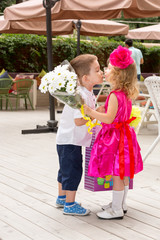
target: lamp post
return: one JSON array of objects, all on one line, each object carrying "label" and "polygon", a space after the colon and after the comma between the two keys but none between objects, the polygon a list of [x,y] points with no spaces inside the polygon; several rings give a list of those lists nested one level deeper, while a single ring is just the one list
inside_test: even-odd
[{"label": "lamp post", "polygon": [[[51,13],[51,9],[56,3],[57,2],[61,0],[43,0],[43,5],[46,10],[46,20],[47,38],[47,50],[48,68],[48,72],[53,70],[53,63],[52,46],[52,32]],[[54,97],[52,97],[49,93],[49,100],[50,120],[47,121],[47,125],[46,126],[42,126],[38,125],[36,127],[38,128],[34,129],[26,130],[22,130],[22,134],[39,133],[52,132],[56,132],[57,130],[57,123],[58,123],[55,119],[55,104]]]}]

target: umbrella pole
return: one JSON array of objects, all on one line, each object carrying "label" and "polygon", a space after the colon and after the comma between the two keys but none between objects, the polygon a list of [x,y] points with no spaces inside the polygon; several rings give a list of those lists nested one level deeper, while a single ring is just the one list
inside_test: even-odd
[{"label": "umbrella pole", "polygon": [[[55,1],[50,0],[46,0],[46,4],[45,5],[44,0],[43,1],[43,5],[46,9],[46,20],[47,38],[47,50],[48,68],[48,72],[53,70],[53,63],[52,46],[52,31],[51,14],[51,9],[55,4],[55,3],[60,0],[53,0]],[[50,128],[52,129],[57,128],[57,121],[55,121],[55,102],[54,97],[49,94],[50,112],[50,119],[47,123],[49,127]]]},{"label": "umbrella pole", "polygon": [[80,32],[81,26],[81,22],[79,19],[76,23],[74,22],[75,25],[77,30],[77,56],[80,55]]},{"label": "umbrella pole", "polygon": [[[55,4],[57,2],[61,0],[43,0],[43,5],[46,9],[46,18],[47,36],[47,50],[48,68],[48,72],[53,70],[53,63],[52,46],[52,38],[51,13],[51,9]],[[43,126],[37,125],[37,128],[35,129],[26,130],[22,130],[22,134],[40,133],[49,132],[56,132],[57,130],[57,123],[58,123],[55,119],[55,104],[54,97],[53,97],[49,94],[50,113],[50,119],[51,120],[47,121],[47,126]]]}]

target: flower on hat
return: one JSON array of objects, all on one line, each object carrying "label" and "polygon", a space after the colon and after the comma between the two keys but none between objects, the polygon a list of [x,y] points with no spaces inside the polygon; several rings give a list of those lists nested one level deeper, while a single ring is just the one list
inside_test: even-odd
[{"label": "flower on hat", "polygon": [[128,49],[126,47],[122,47],[121,45],[119,46],[118,47],[118,48],[113,51],[110,55],[110,61],[111,65],[117,67],[121,69],[125,69],[126,68],[134,62],[133,58],[131,56],[132,52]]}]

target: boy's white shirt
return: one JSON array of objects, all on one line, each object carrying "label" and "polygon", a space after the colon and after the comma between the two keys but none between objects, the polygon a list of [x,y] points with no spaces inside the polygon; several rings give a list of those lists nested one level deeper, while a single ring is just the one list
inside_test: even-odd
[{"label": "boy's white shirt", "polygon": [[[60,145],[70,144],[75,145],[89,147],[91,143],[92,138],[92,134],[88,134],[88,128],[86,125],[78,126],[75,125],[74,119],[83,117],[79,109],[74,109],[70,107],[67,105],[65,105],[63,110],[58,129],[56,139],[56,143]],[[79,89],[78,89],[82,97],[87,105],[93,109],[95,109],[95,97],[92,90],[91,92],[84,87],[80,86]]]}]

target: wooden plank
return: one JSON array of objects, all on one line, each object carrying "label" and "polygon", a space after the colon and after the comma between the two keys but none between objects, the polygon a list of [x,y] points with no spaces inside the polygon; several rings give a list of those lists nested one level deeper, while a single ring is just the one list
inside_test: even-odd
[{"label": "wooden plank", "polygon": [[24,194],[31,196],[36,199],[42,202],[44,202],[49,205],[53,206],[54,205],[55,207],[56,196],[57,198],[55,191],[52,192],[55,193],[55,196],[42,191],[35,188],[26,184],[20,183],[22,182],[17,182],[16,180],[12,179],[1,174],[0,175],[0,183],[5,186],[5,187],[7,190],[9,186],[11,189],[9,191],[12,189],[14,190],[14,189],[21,193],[21,194],[25,193]]},{"label": "wooden plank", "polygon": [[[6,185],[2,184],[0,184],[0,191],[2,196],[4,195],[10,198],[9,202],[11,202],[15,199],[21,206],[23,203],[23,209],[27,208],[25,207],[27,206],[31,208],[31,211],[36,211],[44,215],[45,216],[47,216],[53,220],[57,221],[57,224],[60,223],[64,226],[61,227],[62,231],[65,227],[66,225],[69,229],[69,231],[73,231],[73,230],[85,235],[86,236],[90,239],[95,240],[97,240],[97,235],[101,237],[101,240],[106,240],[106,236],[108,240],[119,240],[122,238],[116,237],[113,232],[113,234],[108,233],[106,229],[106,231],[91,225],[90,223],[86,224],[83,219],[87,217],[87,216],[77,219],[77,217],[68,216],[64,216],[61,211],[61,210],[50,206],[35,199]],[[41,223],[45,226],[46,222],[45,221]],[[75,239],[75,234],[73,234],[74,238],[72,239]],[[12,202],[11,207],[11,209],[13,204]],[[90,216],[88,216],[88,218],[90,218]],[[2,204],[5,204],[5,200],[4,203]],[[35,222],[37,223],[36,219]]]},{"label": "wooden plank", "polygon": [[139,211],[131,208],[127,213],[127,216],[136,220],[138,221],[136,222],[140,222],[144,223],[148,226],[152,226],[158,229],[159,231],[160,227],[160,218],[155,217],[146,213],[142,212]]},{"label": "wooden plank", "polygon": [[160,210],[160,200],[157,199],[157,195],[156,194],[154,198],[154,194],[152,192],[152,199],[150,198],[151,194],[151,192],[149,192],[149,196],[145,196],[143,192],[141,191],[142,192],[137,192],[136,190],[136,194],[138,194],[138,198],[135,194],[135,192],[130,192],[129,195],[128,199],[132,199],[134,201],[138,202],[142,204],[145,204],[146,206],[150,206],[155,208],[159,210]]},{"label": "wooden plank", "polygon": [[[36,167],[34,170],[33,166],[27,166],[27,164],[23,165],[21,163],[21,165],[17,163],[18,164],[14,164],[13,161],[11,163],[8,161],[1,160],[1,168],[3,168],[7,170],[11,171],[15,173],[20,174],[24,176],[28,177],[34,180],[36,180],[45,184],[46,184],[50,186],[54,186],[52,185],[55,184],[55,177],[52,176],[55,176],[54,171],[51,178],[47,173],[47,171],[45,172],[40,172],[40,169]],[[1,169],[1,172],[3,172],[3,169]],[[51,173],[51,169],[50,172],[48,173]],[[56,173],[57,175],[57,170]],[[3,167],[2,165],[3,163]]]},{"label": "wooden plank", "polygon": [[106,229],[109,233],[113,233],[117,236],[121,238],[126,240],[130,239],[147,240],[156,239],[154,238],[148,237],[145,233],[145,232],[142,234],[130,228],[122,226],[121,223],[125,220],[119,220],[121,221],[114,220],[110,221],[98,219],[97,218],[95,215],[91,215],[90,218],[84,218],[84,222],[85,220],[87,224],[89,222],[94,226],[95,226],[105,230]]},{"label": "wooden plank", "polygon": [[[72,229],[68,229],[67,227],[45,215],[40,213],[39,211],[35,211],[34,209],[27,206],[5,195],[0,193],[0,197],[1,201],[0,206],[2,206],[4,207],[13,213],[27,220],[33,224],[52,234],[53,234],[53,238],[55,236],[60,238],[64,240],[68,239],[73,240],[77,239],[78,240],[87,240],[91,239],[82,234],[77,232],[76,231]],[[39,234],[41,235],[41,230]],[[47,238],[47,233],[46,236]]]},{"label": "wooden plank", "polygon": [[[154,218],[152,211],[153,209],[155,213],[157,210],[158,209],[154,205],[151,205],[150,212],[147,211],[147,206],[145,203],[145,201],[139,205],[139,202],[137,206],[137,202],[136,198],[133,202],[133,200],[129,198],[127,202],[128,202],[128,206],[129,208],[127,214],[127,218],[128,216],[131,220],[131,222],[133,222],[132,219],[134,219],[137,223],[141,225],[141,223],[146,225],[149,232],[149,229],[153,237],[157,229],[159,230],[160,228],[160,220],[159,216],[156,215]],[[86,196],[88,195],[89,197],[89,194],[84,195],[86,194],[83,193],[83,201],[86,205],[89,202],[91,202],[86,206],[89,208],[94,212],[97,213],[95,212],[101,211],[101,206],[110,202],[111,198],[108,197],[109,193],[111,194],[111,190],[110,192],[104,193],[92,193],[92,197],[90,197],[90,201],[87,196],[87,199]],[[130,190],[129,193],[132,192],[137,198],[138,200],[138,195],[136,194],[136,190],[134,191]],[[100,194],[101,195],[100,198],[99,198],[96,196]],[[103,194],[104,195],[105,193],[106,197],[104,198]],[[155,232],[154,233],[153,228],[155,228]],[[145,205],[144,207],[143,209],[143,205]],[[121,220],[120,223],[118,224],[121,224]],[[102,199],[101,197],[102,195]],[[94,201],[93,199],[94,197]]]},{"label": "wooden plank", "polygon": [[0,172],[4,174],[1,174],[12,179],[18,182],[23,183],[38,190],[43,191],[43,192],[54,196],[55,192],[55,191],[57,188],[57,183],[56,185],[55,183],[56,187],[47,185],[42,182],[32,179],[30,179],[30,178],[23,175],[19,173],[14,172],[1,167],[0,168]]},{"label": "wooden plank", "polygon": [[15,240],[13,239],[18,240],[31,240],[32,238],[26,236],[22,233],[18,231],[9,225],[7,223],[0,220],[0,240]]},{"label": "wooden plank", "polygon": [[[46,162],[44,166],[43,165],[43,164],[38,161],[34,158],[35,159],[31,158],[30,157],[30,161],[26,160],[26,158],[22,159],[24,158],[20,156],[13,156],[12,154],[12,157],[7,153],[3,154],[1,149],[1,162],[3,162],[2,166],[4,166],[4,167],[11,163],[12,164],[13,164],[29,171],[30,169],[38,174],[43,175],[52,179],[54,179],[54,173],[57,173],[58,165],[58,159],[57,162],[57,166],[51,164]],[[12,162],[11,159],[11,157],[12,158]],[[51,167],[46,167],[49,166]],[[13,169],[14,171],[14,168]]]},{"label": "wooden plank", "polygon": [[5,221],[7,224],[11,226],[17,230],[21,232],[28,237],[29,237],[32,239],[37,239],[42,240],[46,239],[51,240],[56,239],[54,240],[59,240],[62,238],[59,238],[52,234],[39,227],[35,224],[32,224],[31,222],[20,216],[19,216],[1,205],[0,206],[0,210],[1,214],[0,215],[0,219],[1,221]]},{"label": "wooden plank", "polygon": [[[157,240],[157,236],[160,236],[160,218],[155,217],[146,212],[142,212],[138,210],[134,209],[129,205],[129,207],[128,211],[123,220],[124,221],[119,221],[118,224],[124,226],[124,227],[134,229],[134,227],[136,231],[142,234],[144,234],[147,232],[149,232],[147,236],[149,236]],[[98,207],[95,201],[94,203],[93,200],[91,203],[86,206],[91,209],[94,213],[101,211],[102,211],[99,205]],[[85,204],[87,204],[87,201],[84,201]],[[146,229],[146,231],[143,230]],[[115,221],[117,222],[116,219]]]},{"label": "wooden plank", "polygon": [[[137,193],[138,197],[142,195],[144,197],[150,200],[150,203],[152,203],[152,200],[157,201],[160,203],[160,194],[155,192],[153,189],[153,188],[149,187],[149,188],[142,189],[144,188],[138,189],[136,191],[136,195]],[[129,196],[130,198],[130,193]],[[132,198],[132,195],[131,196]]]}]

